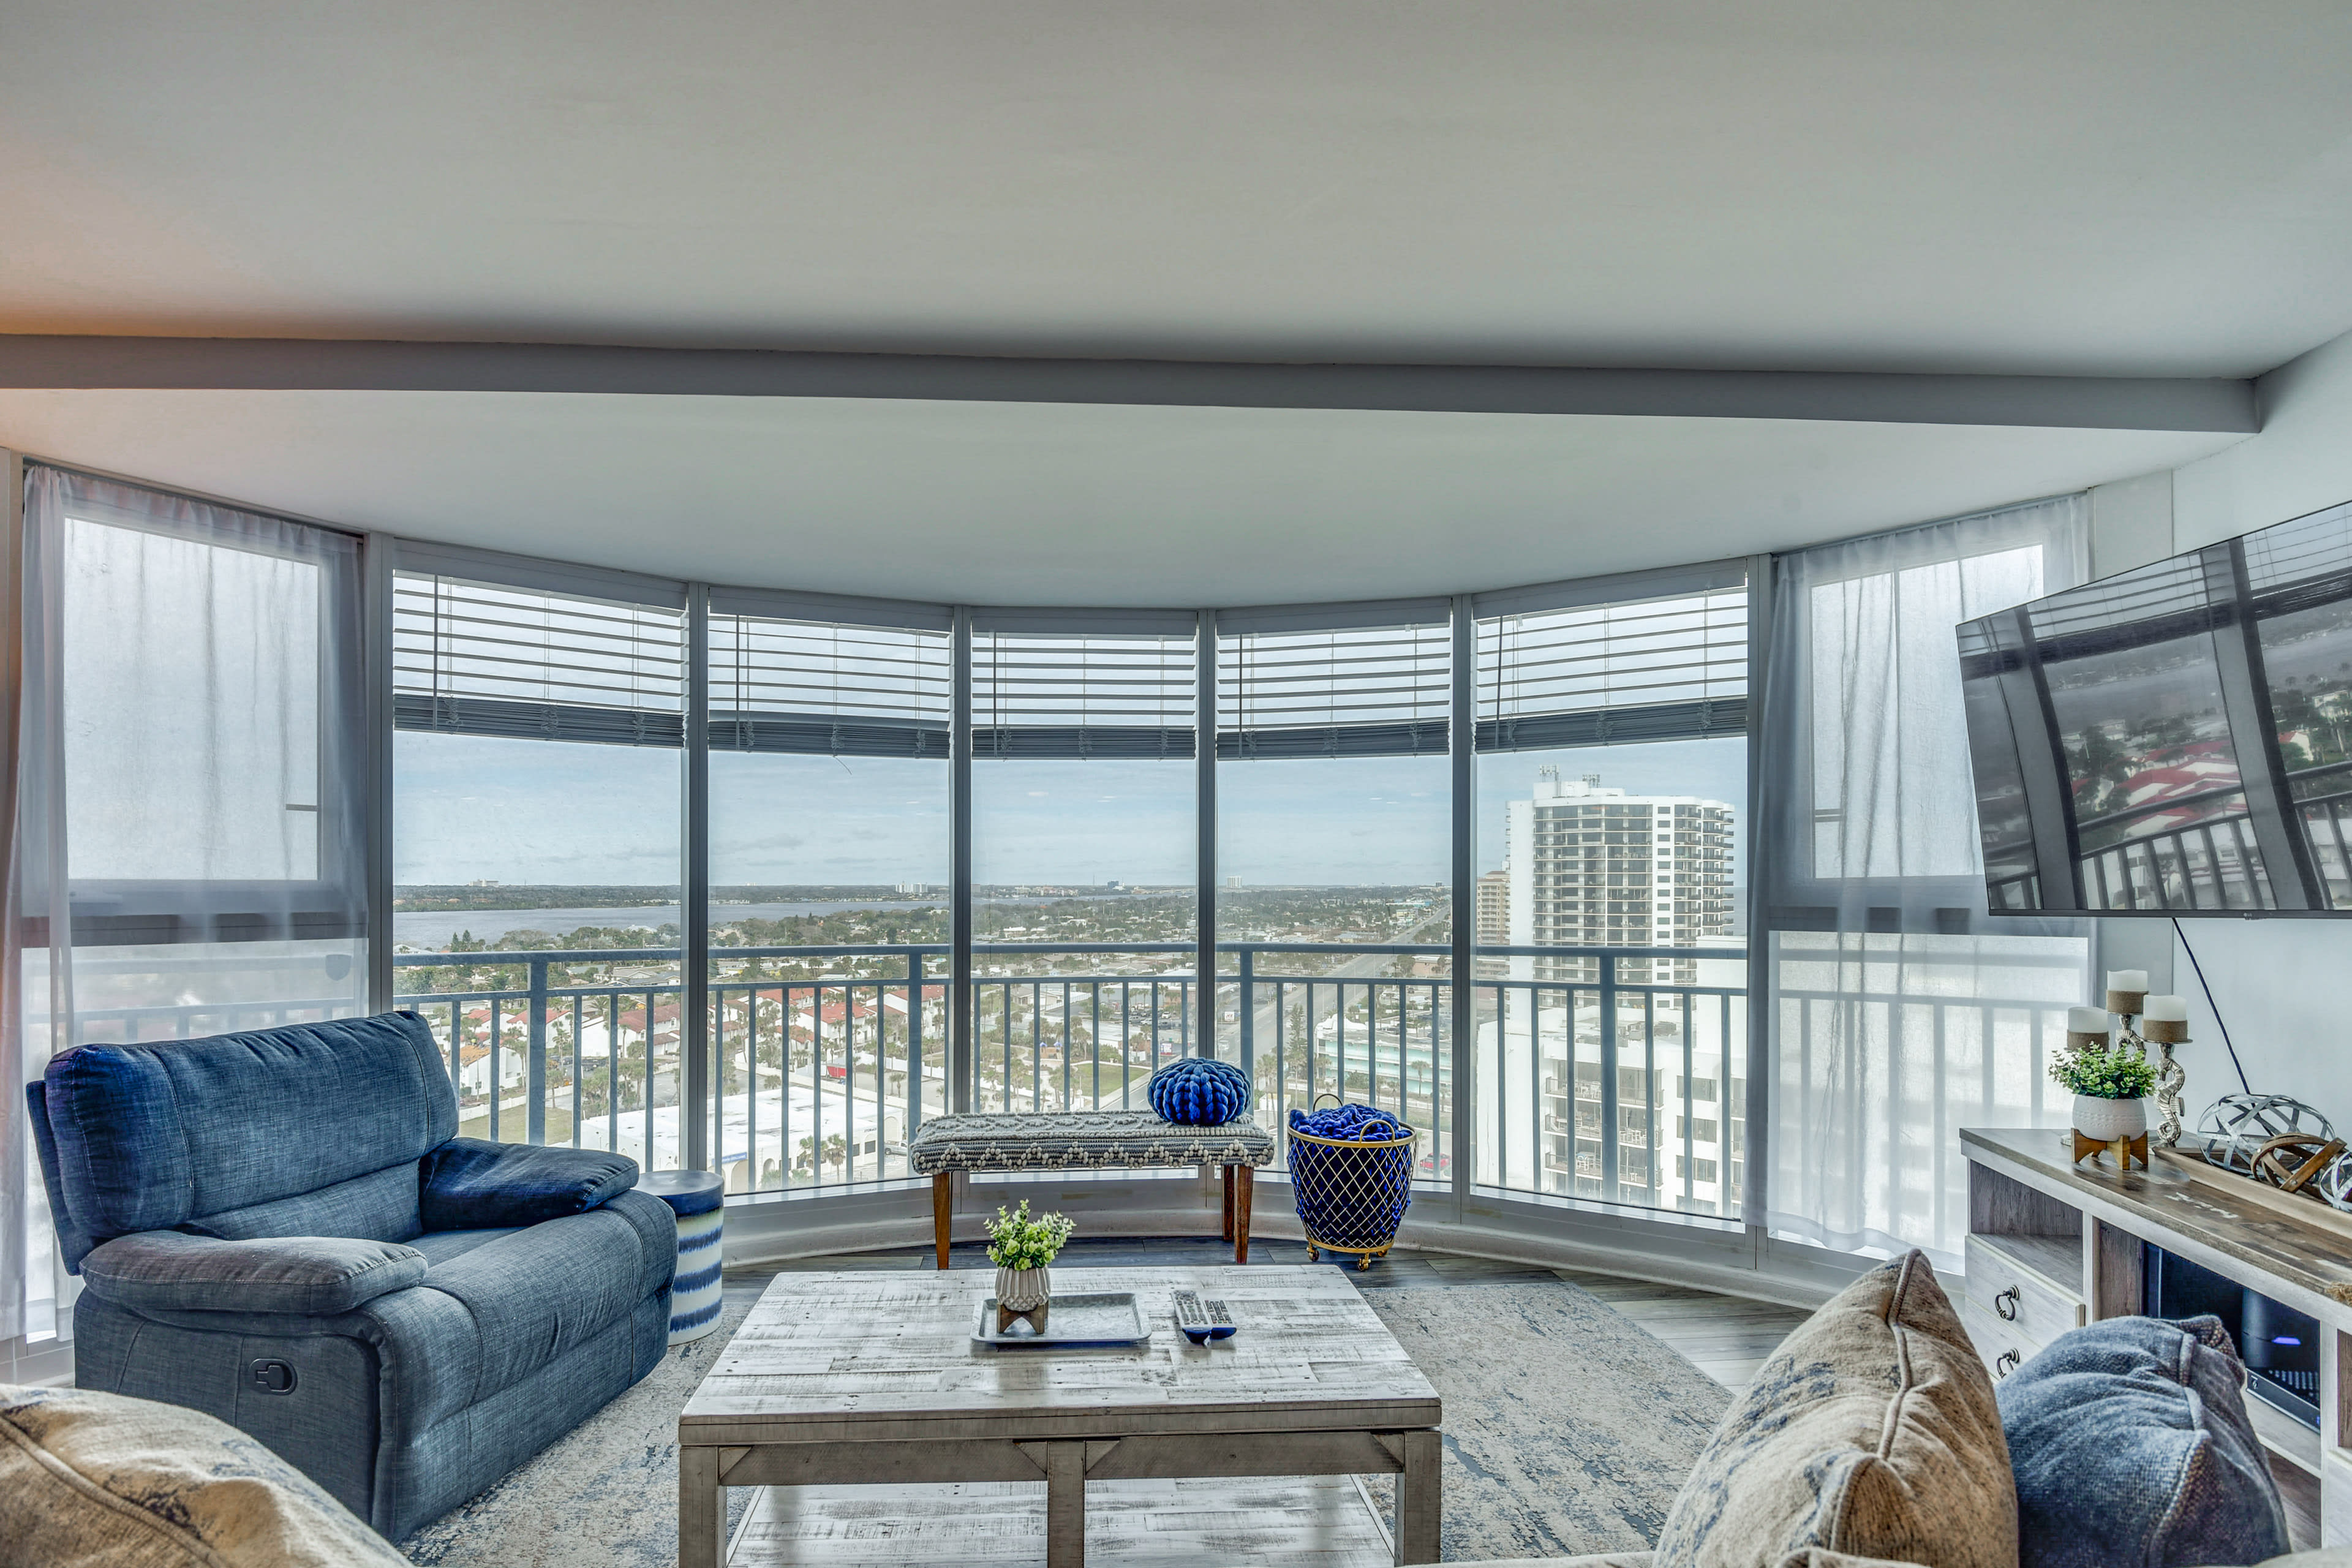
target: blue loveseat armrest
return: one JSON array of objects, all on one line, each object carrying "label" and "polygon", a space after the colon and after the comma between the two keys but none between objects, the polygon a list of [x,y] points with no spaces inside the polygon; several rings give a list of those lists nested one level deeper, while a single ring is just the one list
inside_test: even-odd
[{"label": "blue loveseat armrest", "polygon": [[594,1151],[452,1138],[425,1155],[421,1166],[420,1218],[425,1231],[487,1229],[525,1226],[593,1210],[636,1185],[639,1169],[635,1161],[625,1156]]},{"label": "blue loveseat armrest", "polygon": [[422,1283],[429,1268],[424,1253],[401,1244],[336,1237],[299,1237],[231,1241],[156,1230],[118,1237],[95,1247],[83,1259],[81,1273],[90,1293],[130,1310],[262,1312],[317,1316],[348,1311],[385,1293]]}]

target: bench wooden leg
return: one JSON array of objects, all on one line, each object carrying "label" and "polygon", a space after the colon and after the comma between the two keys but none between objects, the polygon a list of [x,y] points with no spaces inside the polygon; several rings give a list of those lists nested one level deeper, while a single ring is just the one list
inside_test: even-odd
[{"label": "bench wooden leg", "polygon": [[951,1229],[952,1198],[951,1173],[941,1171],[933,1175],[933,1211],[937,1267],[941,1272],[949,1268]]},{"label": "bench wooden leg", "polygon": [[1222,1167],[1223,1220],[1222,1239],[1233,1241],[1235,1234],[1235,1167],[1229,1163]]},{"label": "bench wooden leg", "polygon": [[1244,1164],[1228,1168],[1234,1176],[1234,1262],[1245,1265],[1248,1261],[1254,1197],[1254,1166]]}]

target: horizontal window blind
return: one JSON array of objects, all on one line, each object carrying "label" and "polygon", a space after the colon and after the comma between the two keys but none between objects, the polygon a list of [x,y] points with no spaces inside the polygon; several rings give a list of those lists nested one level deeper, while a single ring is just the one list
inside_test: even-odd
[{"label": "horizontal window blind", "polygon": [[944,631],[713,614],[709,622],[709,744],[713,749],[789,753],[947,759],[950,754],[951,673],[950,636]]},{"label": "horizontal window blind", "polygon": [[1477,750],[1514,751],[1743,734],[1748,724],[1748,591],[1741,587],[1637,601],[1518,612],[1477,622]]},{"label": "horizontal window blind", "polygon": [[2331,507],[2244,536],[2244,552],[2249,586],[2258,595],[2278,595],[2283,589],[2320,594],[2322,603],[2345,598],[2347,586],[2342,563],[2352,556],[2352,503]]},{"label": "horizontal window blind", "polygon": [[1311,630],[1247,631],[1220,636],[1218,755],[1235,760],[1445,753],[1449,746],[1450,629],[1442,616],[1428,624]]},{"label": "horizontal window blind", "polygon": [[598,743],[674,747],[682,745],[685,672],[684,613],[677,608],[595,600],[435,575],[399,573],[394,583],[394,696],[395,726],[412,731]]},{"label": "horizontal window blind", "polygon": [[1074,634],[1016,632],[981,628],[972,632],[972,697],[973,753],[977,758],[1192,757],[1196,645],[1194,636],[1140,633]]}]

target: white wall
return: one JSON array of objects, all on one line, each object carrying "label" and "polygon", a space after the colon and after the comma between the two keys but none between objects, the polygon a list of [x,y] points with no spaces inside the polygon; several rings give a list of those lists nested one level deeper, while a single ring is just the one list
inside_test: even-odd
[{"label": "white wall", "polygon": [[[2315,1104],[2342,1129],[2352,1130],[2352,920],[2236,920],[2204,918],[2182,925],[2230,1028],[2248,1080],[2255,1091],[2290,1093]],[[2352,499],[2352,333],[2321,346],[2261,379],[2262,434],[2172,473],[2173,548],[2181,552]],[[2172,987],[2190,999],[2192,1044],[2180,1053],[2189,1076],[2186,1096],[2192,1118],[2218,1095],[2240,1087],[2185,952],[2178,954]]]}]

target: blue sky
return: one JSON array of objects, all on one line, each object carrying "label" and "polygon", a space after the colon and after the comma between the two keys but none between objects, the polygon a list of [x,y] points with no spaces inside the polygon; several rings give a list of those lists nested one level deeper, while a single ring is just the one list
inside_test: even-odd
[{"label": "blue sky", "polygon": [[[400,732],[395,752],[395,879],[402,883],[675,883],[680,873],[680,763],[673,751]],[[947,769],[943,762],[712,753],[712,878],[715,883],[936,883],[947,880]],[[1253,885],[1437,882],[1447,875],[1449,792],[1444,757],[1235,762],[1220,764],[1220,873]],[[1002,762],[974,763],[975,879],[982,882],[1188,883],[1193,876],[1193,768],[1189,761]],[[1591,771],[1632,793],[1690,794],[1741,804],[1747,777],[1745,742],[1717,740],[1481,756],[1478,767],[1478,867],[1500,865],[1503,802],[1530,795],[1538,769],[1549,762],[1570,778]]]}]

